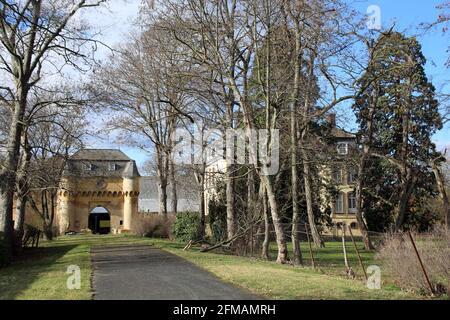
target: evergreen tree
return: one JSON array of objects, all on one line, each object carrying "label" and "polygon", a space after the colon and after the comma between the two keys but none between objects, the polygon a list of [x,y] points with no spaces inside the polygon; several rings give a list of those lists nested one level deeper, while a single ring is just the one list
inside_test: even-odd
[{"label": "evergreen tree", "polygon": [[[365,88],[357,97],[354,107],[360,128],[360,135],[365,144],[369,143],[370,155],[383,160],[386,172],[392,171],[391,183],[390,187],[394,193],[394,229],[398,230],[403,227],[408,212],[411,206],[411,202],[414,192],[423,185],[431,171],[430,162],[437,154],[435,145],[431,140],[434,133],[442,127],[441,117],[438,111],[438,103],[435,97],[435,89],[426,76],[424,69],[426,60],[421,51],[421,46],[415,37],[407,37],[400,33],[395,32],[381,35],[373,49],[371,60],[365,74],[360,80],[361,88]],[[429,189],[434,186],[422,186]]]}]

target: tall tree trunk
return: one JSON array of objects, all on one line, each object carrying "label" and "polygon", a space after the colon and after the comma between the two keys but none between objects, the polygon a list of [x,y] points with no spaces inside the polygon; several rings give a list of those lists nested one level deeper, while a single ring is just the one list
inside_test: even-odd
[{"label": "tall tree trunk", "polygon": [[294,69],[295,74],[294,79],[294,86],[290,106],[290,112],[291,138],[290,142],[291,160],[291,181],[292,213],[292,233],[291,237],[293,249],[294,261],[293,259],[294,265],[301,265],[303,264],[299,238],[299,220],[300,216],[298,203],[299,201],[298,196],[299,192],[298,187],[298,170],[297,163],[298,157],[297,150],[298,146],[297,141],[298,141],[297,126],[297,109],[299,102],[301,70],[301,62],[302,58],[301,49],[301,39],[300,30],[296,28],[295,58]]},{"label": "tall tree trunk", "polygon": [[256,203],[257,199],[255,184],[255,173],[254,168],[250,167],[248,168],[247,179],[247,214],[248,220],[253,221],[256,217]]},{"label": "tall tree trunk", "polygon": [[165,180],[164,179],[161,181],[159,181],[158,186],[159,206],[159,214],[163,216],[165,219],[167,216],[167,184]]},{"label": "tall tree trunk", "polygon": [[271,212],[272,220],[275,232],[278,249],[277,262],[278,263],[284,264],[288,262],[288,253],[285,232],[283,228],[281,218],[279,214],[278,204],[270,176],[263,175],[261,179],[265,186],[266,191]]},{"label": "tall tree trunk", "polygon": [[14,238],[15,240],[14,249],[16,252],[20,252],[22,248],[22,240],[24,232],[24,226],[27,200],[29,189],[28,181],[27,180],[28,170],[31,158],[31,150],[28,141],[26,130],[25,129],[22,138],[22,145],[23,151],[22,158],[20,166],[17,177],[17,188],[16,195],[17,193],[16,206],[16,218],[14,226]]},{"label": "tall tree trunk", "polygon": [[18,96],[21,97],[16,103],[12,117],[8,138],[5,163],[0,173],[0,266],[4,265],[8,265],[11,261],[13,242],[13,229],[12,220],[14,193],[16,181],[16,174],[20,152],[20,142],[22,131],[22,122],[26,105],[26,90],[20,87]]},{"label": "tall tree trunk", "polygon": [[173,160],[170,156],[170,176],[171,196],[171,202],[172,212],[177,215],[178,209],[178,203],[177,184],[176,178],[175,165]]},{"label": "tall tree trunk", "polygon": [[266,192],[264,187],[262,187],[262,198],[261,198],[263,206],[262,207],[262,212],[264,219],[264,238],[262,246],[261,258],[267,260],[269,260],[269,255],[270,233],[270,218],[268,210]]},{"label": "tall tree trunk", "polygon": [[299,228],[298,230],[299,223],[300,213],[299,215],[298,196],[299,191],[298,188],[298,181],[297,158],[297,144],[296,125],[296,121],[295,110],[294,107],[291,111],[291,184],[292,208],[293,212],[292,219],[292,241],[294,260],[294,265],[301,265],[303,264],[301,251],[299,237]]},{"label": "tall tree trunk", "polygon": [[199,190],[198,189],[199,197],[199,204],[200,224],[200,231],[202,238],[204,238],[206,234],[206,220],[205,187],[205,174],[206,166],[207,165],[203,164],[198,167],[201,169],[195,170],[195,176]]},{"label": "tall tree trunk", "polygon": [[[399,231],[403,225],[410,198],[415,184],[415,177],[413,176],[411,168],[409,166],[409,143],[410,121],[410,110],[411,102],[409,97],[407,102],[406,107],[402,114],[402,119],[401,123],[402,127],[402,136],[400,173],[401,175],[401,189],[398,203],[396,209],[395,227],[395,231]],[[411,80],[408,78],[406,81],[406,85],[409,89],[411,86]],[[411,93],[407,96],[410,97]]]},{"label": "tall tree trunk", "polygon": [[372,250],[373,246],[369,235],[367,226],[362,213],[363,211],[363,207],[362,203],[363,199],[362,192],[364,187],[364,183],[366,166],[366,156],[364,153],[361,157],[359,164],[357,181],[355,194],[356,198],[356,218],[358,225],[364,244],[366,250]]},{"label": "tall tree trunk", "polygon": [[[310,231],[312,235],[314,243],[316,247],[324,247],[324,244],[320,236],[315,220],[314,212],[313,207],[313,193],[311,181],[311,175],[310,160],[306,149],[303,144],[301,148],[303,168],[304,184],[305,195],[307,207],[307,214]],[[304,139],[305,131],[303,131],[302,136],[302,141],[306,141]]]},{"label": "tall tree trunk", "polygon": [[24,228],[25,216],[27,201],[27,196],[23,194],[18,194],[17,198],[16,199],[16,219],[14,225],[14,241],[15,239],[14,247],[14,251],[18,253],[21,252],[22,248],[22,241],[24,233]]},{"label": "tall tree trunk", "polygon": [[440,196],[443,202],[444,216],[445,225],[446,225],[449,230],[450,228],[450,205],[445,185],[445,181],[441,171],[435,161],[432,161],[432,168],[437,184]]},{"label": "tall tree trunk", "polygon": [[159,208],[159,213],[165,220],[167,217],[167,197],[168,199],[167,192],[167,188],[168,180],[167,178],[169,174],[169,160],[164,151],[160,146],[156,146],[157,160],[157,170],[158,186]]},{"label": "tall tree trunk", "polygon": [[395,209],[395,232],[400,231],[405,221],[406,213],[408,209],[409,201],[413,192],[416,182],[415,176],[413,177],[410,169],[408,169],[407,177],[402,183],[398,203]]},{"label": "tall tree trunk", "polygon": [[228,164],[226,171],[226,200],[227,222],[227,239],[231,239],[235,236],[236,230],[236,221],[235,198],[235,185],[234,174],[235,166]]},{"label": "tall tree trunk", "polygon": [[363,142],[363,151],[359,162],[356,188],[355,192],[356,200],[356,217],[358,225],[366,250],[373,250],[373,245],[371,241],[366,222],[363,215],[363,192],[365,185],[367,161],[371,151],[373,135],[373,126],[374,116],[376,111],[379,94],[379,87],[376,85],[371,95],[371,100],[367,117],[367,138]]},{"label": "tall tree trunk", "polygon": [[201,227],[200,233],[202,238],[205,238],[206,234],[206,219],[205,200],[205,192],[204,190],[200,190],[200,214],[200,229]]},{"label": "tall tree trunk", "polygon": [[358,179],[356,189],[356,218],[360,232],[361,232],[362,237],[366,250],[374,249],[369,235],[367,226],[362,213],[363,212],[362,207],[362,191],[364,187],[364,177],[363,177],[365,170],[365,160],[361,158],[360,164],[358,170]]}]

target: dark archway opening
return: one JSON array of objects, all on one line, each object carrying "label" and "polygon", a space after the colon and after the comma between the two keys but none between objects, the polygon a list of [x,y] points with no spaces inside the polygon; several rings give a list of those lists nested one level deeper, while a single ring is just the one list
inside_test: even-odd
[{"label": "dark archway opening", "polygon": [[99,206],[90,211],[89,217],[88,224],[89,229],[91,230],[93,234],[106,234],[110,233],[110,214],[109,212],[106,208]]}]

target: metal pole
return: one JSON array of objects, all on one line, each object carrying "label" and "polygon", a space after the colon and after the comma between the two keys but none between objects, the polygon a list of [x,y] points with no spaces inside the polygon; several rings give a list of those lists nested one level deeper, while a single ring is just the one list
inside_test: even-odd
[{"label": "metal pole", "polygon": [[359,261],[360,265],[362,269],[366,280],[368,280],[368,277],[362,260],[358,249],[353,237],[352,230],[351,232],[351,227],[349,227],[349,231],[351,238],[352,241],[356,251]]},{"label": "metal pole", "polygon": [[422,269],[424,276],[429,287],[430,291],[432,295],[434,294],[434,290],[430,281],[424,265],[421,258],[410,231],[408,231],[408,235],[412,244],[418,260]]}]

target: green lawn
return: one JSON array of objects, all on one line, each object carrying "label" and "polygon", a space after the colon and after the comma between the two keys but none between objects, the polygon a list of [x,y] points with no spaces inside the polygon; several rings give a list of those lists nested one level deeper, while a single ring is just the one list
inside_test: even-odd
[{"label": "green lawn", "polygon": [[[312,249],[316,267],[327,274],[345,276],[345,265],[342,244],[339,240],[334,242],[327,242],[325,248],[316,249],[313,245]],[[360,265],[356,251],[352,242],[347,242],[346,247],[348,263],[359,279],[364,279],[363,271]],[[375,261],[375,252],[364,250],[364,246],[362,242],[355,242],[366,270],[369,265],[376,265],[380,263]],[[303,260],[305,266],[311,266],[311,256],[309,247],[307,243],[301,241],[301,248]],[[276,243],[272,243],[270,247],[270,255],[275,259],[277,255],[277,248]],[[290,242],[288,245],[289,252],[292,252],[292,247]]]},{"label": "green lawn", "polygon": [[[187,251],[182,250],[184,244],[170,241],[127,236],[108,236],[79,235],[62,237],[52,242],[43,242],[41,248],[28,251],[11,266],[0,270],[0,299],[91,299],[90,281],[92,272],[89,253],[91,246],[115,244],[149,244],[180,256],[209,271],[223,280],[245,288],[263,297],[277,299],[417,299],[422,297],[403,292],[391,285],[384,284],[382,290],[368,290],[362,280],[349,280],[341,276],[344,270],[340,243],[328,243],[325,249],[315,249],[316,260],[320,267],[320,271],[314,271],[309,268],[294,267],[287,265],[282,265],[253,258],[247,258],[215,253],[201,253],[197,247]],[[80,290],[68,290],[66,284],[68,276],[66,272],[68,265],[78,265],[81,269],[82,286]],[[357,260],[352,248],[348,246],[350,263],[358,274]],[[364,251],[363,255],[366,265],[371,264],[373,260],[373,253]],[[305,263],[309,264],[307,247],[302,247]],[[277,250],[274,246],[271,251],[274,258]]]},{"label": "green lawn", "polygon": [[[64,299],[71,300],[75,299],[86,300],[91,299],[92,295],[91,284],[91,277],[92,273],[90,255],[90,249],[92,245],[104,245],[114,243],[135,243],[150,242],[149,239],[118,236],[100,236],[85,235],[81,236],[66,236],[50,242],[46,241],[41,241],[41,247],[37,249],[29,249],[9,267],[0,269],[0,299]],[[71,290],[67,289],[67,280],[70,274],[66,274],[67,268],[71,265],[76,265],[80,267],[81,273],[81,290]]]}]

